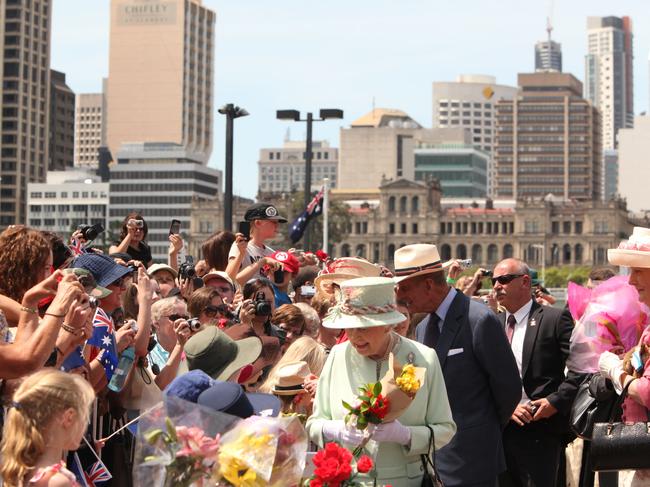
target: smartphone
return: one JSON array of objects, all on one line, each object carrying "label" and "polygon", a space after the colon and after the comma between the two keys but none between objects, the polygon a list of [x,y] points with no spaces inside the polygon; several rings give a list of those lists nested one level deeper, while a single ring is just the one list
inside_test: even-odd
[{"label": "smartphone", "polygon": [[240,221],[238,227],[238,233],[242,233],[246,240],[250,240],[250,222],[246,221]]},{"label": "smartphone", "polygon": [[172,219],[169,231],[169,235],[176,235],[180,233],[180,227],[181,223],[179,220],[173,219]]},{"label": "smartphone", "polygon": [[274,280],[275,284],[282,284],[284,280],[285,275],[285,271],[283,269],[279,269],[275,271],[274,272]]}]

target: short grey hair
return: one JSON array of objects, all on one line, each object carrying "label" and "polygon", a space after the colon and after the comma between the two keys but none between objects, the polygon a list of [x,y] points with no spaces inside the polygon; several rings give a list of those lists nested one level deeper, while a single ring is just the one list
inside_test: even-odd
[{"label": "short grey hair", "polygon": [[171,313],[174,307],[178,302],[185,302],[176,296],[165,298],[154,303],[151,308],[151,318],[153,322],[159,321],[161,317]]}]

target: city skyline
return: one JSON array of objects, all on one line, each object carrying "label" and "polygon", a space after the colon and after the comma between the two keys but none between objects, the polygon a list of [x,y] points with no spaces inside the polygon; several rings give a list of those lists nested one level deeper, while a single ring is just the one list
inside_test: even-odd
[{"label": "city skyline", "polygon": [[[545,33],[548,2],[501,2],[498,9],[473,1],[445,7],[443,12],[431,2],[416,1],[407,9],[395,2],[385,1],[304,5],[294,0],[272,5],[259,1],[246,2],[246,6],[228,2],[204,0],[204,5],[217,11],[215,58],[214,107],[232,102],[246,108],[252,115],[236,121],[234,190],[244,196],[255,196],[258,179],[248,177],[256,168],[260,148],[280,146],[289,126],[293,140],[304,138],[305,125],[275,120],[275,110],[286,108],[317,112],[319,108],[342,108],[347,116],[343,121],[316,125],[313,138],[328,140],[334,148],[339,146],[339,129],[375,107],[400,108],[426,127],[431,125],[431,86],[434,81],[454,81],[459,74],[476,73],[495,76],[499,84],[515,85],[518,72],[534,72],[534,45]],[[76,93],[101,91],[101,81],[108,73],[109,2],[54,1],[52,24],[52,68],[65,72],[70,86]],[[637,114],[648,110],[648,52],[650,48],[650,17],[639,2],[623,0],[614,8],[606,1],[581,1],[556,6],[553,15],[553,38],[563,45],[564,70],[584,81],[584,57],[587,52],[587,16],[626,15],[632,17],[635,40],[635,108]],[[223,169],[225,118],[214,113],[214,146],[209,166]]]}]

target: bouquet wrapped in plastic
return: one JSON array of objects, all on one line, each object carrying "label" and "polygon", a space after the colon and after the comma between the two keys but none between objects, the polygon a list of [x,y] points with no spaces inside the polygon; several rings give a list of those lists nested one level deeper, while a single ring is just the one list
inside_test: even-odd
[{"label": "bouquet wrapped in plastic", "polygon": [[239,419],[232,416],[214,411],[176,397],[168,396],[165,401],[152,409],[139,420],[133,476],[135,485],[148,487],[177,486],[184,487],[210,485],[209,480],[216,465],[220,444],[220,434],[232,427]]},{"label": "bouquet wrapped in plastic", "polygon": [[253,416],[242,421],[221,437],[219,453],[212,477],[218,486],[251,487],[290,487],[299,484],[305,465],[305,460],[308,441],[306,432],[299,419],[295,417],[275,418]]},{"label": "bouquet wrapped in plastic", "polygon": [[569,283],[568,293],[569,307],[576,322],[571,338],[570,355],[566,366],[577,373],[590,373],[598,371],[598,359],[603,352],[608,351],[620,355],[629,351],[638,344],[642,333],[648,322],[648,308],[639,301],[638,291],[629,284],[627,276],[618,276],[604,282],[589,292],[575,283]]}]

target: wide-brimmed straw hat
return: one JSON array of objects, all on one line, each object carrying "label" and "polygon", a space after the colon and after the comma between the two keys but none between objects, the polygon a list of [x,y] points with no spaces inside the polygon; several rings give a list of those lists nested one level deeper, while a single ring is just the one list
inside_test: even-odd
[{"label": "wide-brimmed straw hat", "polygon": [[394,271],[395,281],[398,282],[414,277],[435,272],[443,272],[443,267],[437,247],[432,244],[413,244],[402,247],[395,251],[394,258]]},{"label": "wide-brimmed straw hat", "polygon": [[347,280],[364,277],[379,277],[381,273],[380,267],[364,259],[353,257],[343,257],[333,261],[324,269],[319,273],[314,282],[315,287],[319,289],[323,289],[323,284],[332,283],[340,285]]},{"label": "wide-brimmed straw hat", "polygon": [[368,277],[347,280],[341,284],[340,292],[337,298],[337,304],[331,307],[323,322],[323,326],[330,328],[363,328],[380,326],[393,325],[403,322],[406,318],[403,314],[397,311],[396,307],[394,287],[395,283],[394,279],[383,277]]},{"label": "wide-brimmed straw hat", "polygon": [[309,366],[305,361],[297,361],[283,364],[278,369],[276,373],[276,379],[271,392],[277,395],[293,395],[305,392],[304,383],[309,377],[311,373]]},{"label": "wide-brimmed straw hat", "polygon": [[608,260],[610,264],[621,266],[644,268],[650,268],[650,229],[642,227],[634,227],[632,235],[626,240],[620,243],[617,249],[608,249]]}]

